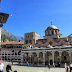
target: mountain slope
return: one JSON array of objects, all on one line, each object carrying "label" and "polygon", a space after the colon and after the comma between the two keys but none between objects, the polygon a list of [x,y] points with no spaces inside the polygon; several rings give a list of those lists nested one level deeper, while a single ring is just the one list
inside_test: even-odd
[{"label": "mountain slope", "polygon": [[3,42],[7,39],[9,41],[17,41],[12,38],[2,34],[1,37],[1,42]]},{"label": "mountain slope", "polygon": [[2,30],[2,35],[6,35],[7,37],[11,37],[13,39],[17,41],[20,41],[18,40],[24,41],[24,37],[16,36],[15,36],[9,32],[5,29],[6,30]]}]

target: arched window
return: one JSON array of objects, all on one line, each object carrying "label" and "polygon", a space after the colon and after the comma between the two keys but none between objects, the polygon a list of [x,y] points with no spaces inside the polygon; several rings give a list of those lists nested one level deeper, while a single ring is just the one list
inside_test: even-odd
[{"label": "arched window", "polygon": [[66,56],[64,56],[64,60],[67,60]]},{"label": "arched window", "polygon": [[57,30],[55,30],[56,36],[57,34]]},{"label": "arched window", "polygon": [[28,40],[26,40],[26,44],[28,44]]},{"label": "arched window", "polygon": [[29,43],[32,43],[31,39],[30,41],[29,39]]},{"label": "arched window", "polygon": [[63,44],[64,43],[61,43],[61,47]]},{"label": "arched window", "polygon": [[52,45],[52,42],[50,40],[49,44]]},{"label": "arched window", "polygon": [[53,29],[52,31],[52,36],[53,34]]},{"label": "arched window", "polygon": [[48,35],[50,35],[50,31],[48,31]]}]

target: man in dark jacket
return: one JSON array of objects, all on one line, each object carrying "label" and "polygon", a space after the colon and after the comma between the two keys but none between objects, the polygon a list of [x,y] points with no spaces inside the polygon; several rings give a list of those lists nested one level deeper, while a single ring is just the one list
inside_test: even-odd
[{"label": "man in dark jacket", "polygon": [[6,71],[8,72],[12,72],[12,68],[11,67],[12,63],[9,63],[6,67]]}]

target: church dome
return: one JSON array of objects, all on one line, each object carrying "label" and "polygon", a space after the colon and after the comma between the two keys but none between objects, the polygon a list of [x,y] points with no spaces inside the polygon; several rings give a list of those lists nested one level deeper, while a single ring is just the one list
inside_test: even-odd
[{"label": "church dome", "polygon": [[48,29],[57,29],[57,27],[52,25],[47,28]]},{"label": "church dome", "polygon": [[72,34],[71,34],[67,37],[72,37]]}]

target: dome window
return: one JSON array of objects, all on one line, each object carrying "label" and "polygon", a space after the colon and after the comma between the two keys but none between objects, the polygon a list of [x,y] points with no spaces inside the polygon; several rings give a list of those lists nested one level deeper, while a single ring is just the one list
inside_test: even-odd
[{"label": "dome window", "polygon": [[52,45],[52,42],[50,40],[49,44]]}]

